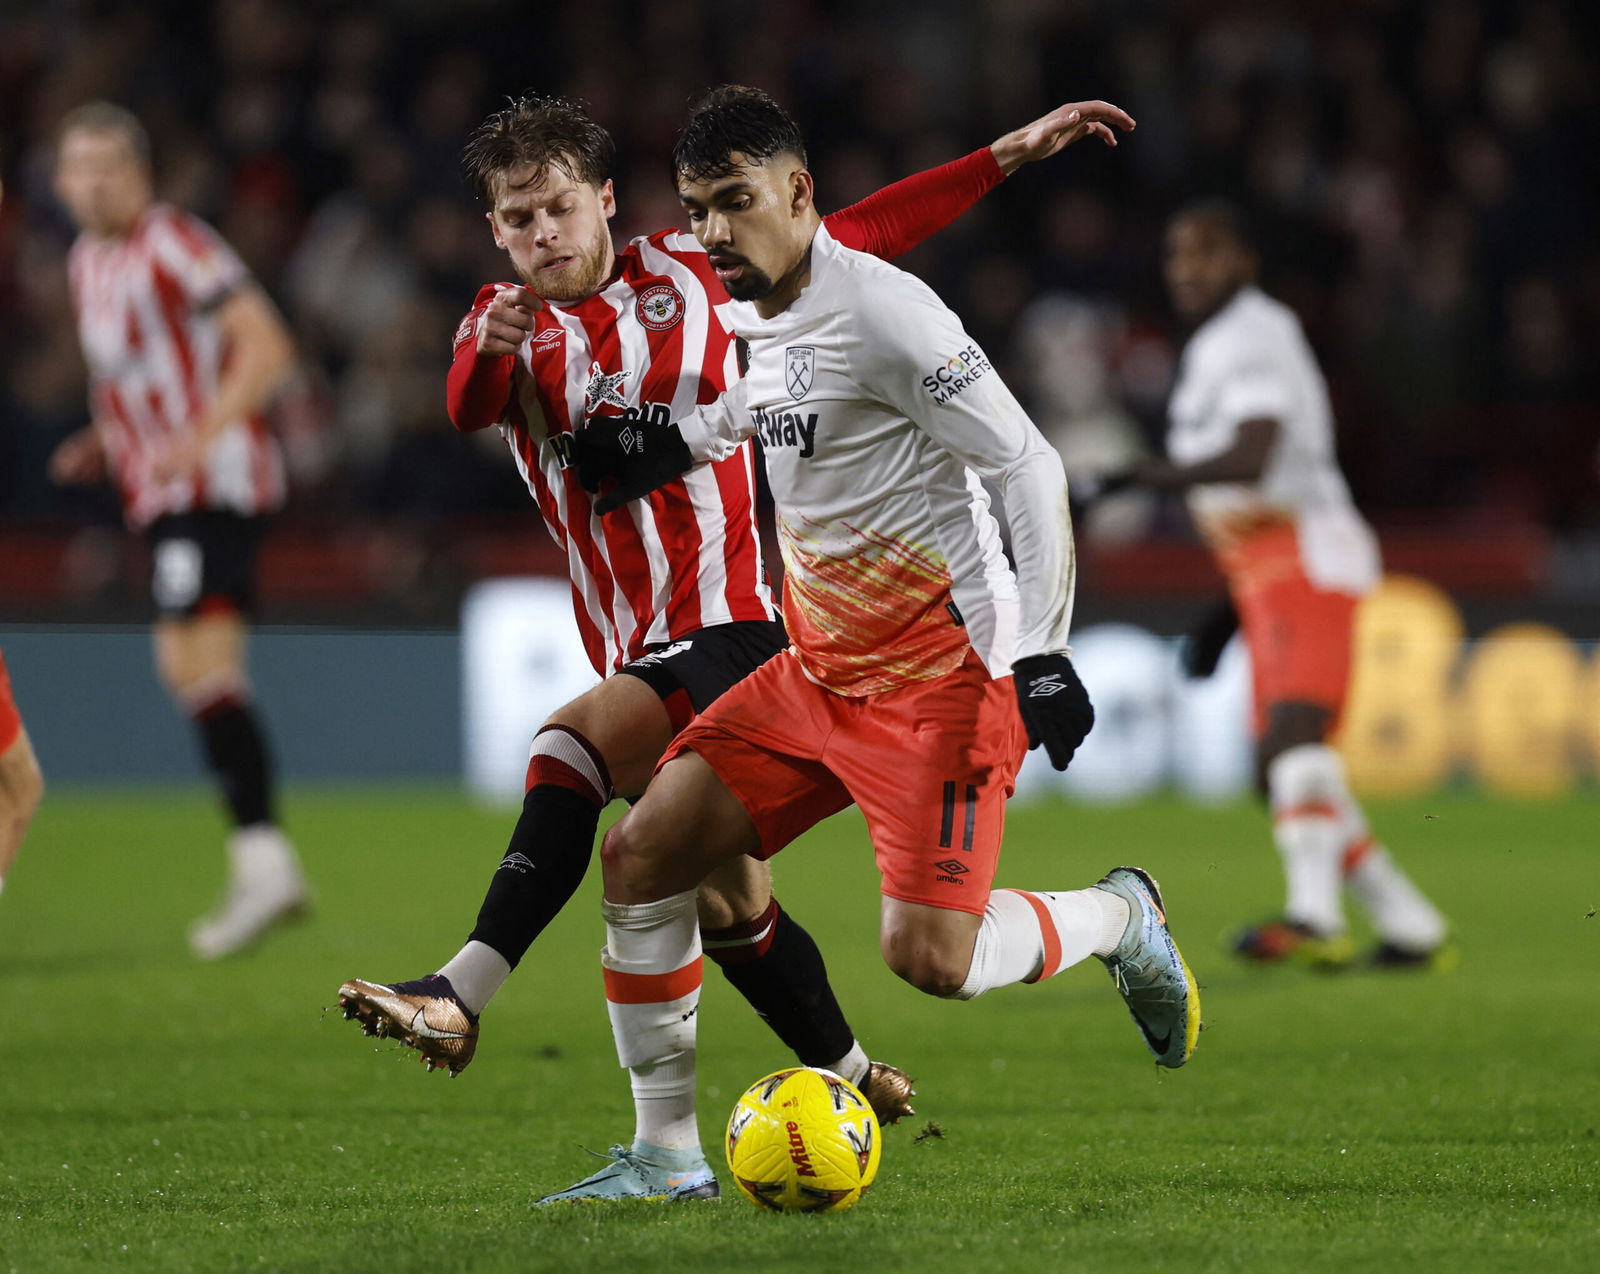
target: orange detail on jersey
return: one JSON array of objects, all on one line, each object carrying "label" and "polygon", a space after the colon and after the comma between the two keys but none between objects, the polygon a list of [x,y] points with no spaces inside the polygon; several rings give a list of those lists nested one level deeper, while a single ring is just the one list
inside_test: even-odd
[{"label": "orange detail on jersey", "polygon": [[[951,580],[947,564],[940,556],[910,543],[844,524],[832,526],[783,518],[780,524],[780,542],[786,568],[784,617],[796,652],[807,674],[829,689],[853,696],[875,694],[943,676],[960,667],[970,645],[949,609]],[[823,540],[841,538],[855,550],[847,556],[820,551]]]},{"label": "orange detail on jersey", "polygon": [[1216,555],[1224,570],[1232,576],[1237,566],[1247,565],[1251,547],[1259,547],[1261,542],[1280,537],[1286,532],[1293,539],[1296,525],[1293,513],[1264,504],[1225,511],[1195,512],[1197,529]]},{"label": "orange detail on jersey", "polygon": [[1040,926],[1043,943],[1043,958],[1039,973],[1022,981],[1032,983],[1050,978],[1061,968],[1062,950],[1059,934],[1046,903],[1031,892],[1020,890],[1011,890],[1029,903],[1035,914]]},{"label": "orange detail on jersey", "polygon": [[637,974],[606,968],[604,972],[605,995],[608,1001],[616,1004],[639,1004],[668,1003],[691,993],[701,985],[703,958],[698,956],[694,960],[680,968],[664,974]]}]

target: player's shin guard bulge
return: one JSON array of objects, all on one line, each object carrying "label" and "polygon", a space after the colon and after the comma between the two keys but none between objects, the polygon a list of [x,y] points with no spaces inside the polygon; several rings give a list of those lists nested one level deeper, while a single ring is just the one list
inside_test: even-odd
[{"label": "player's shin guard bulge", "polygon": [[601,952],[607,998],[620,1065],[629,1069],[655,1064],[694,1048],[696,1036],[695,1018],[702,980],[702,958],[693,892],[684,892],[650,904],[603,904],[607,928],[607,947]]},{"label": "player's shin guard bulge", "polygon": [[702,959],[694,890],[644,904],[603,904],[608,942],[602,956],[607,1004],[620,1064],[629,1070],[636,1108],[636,1138],[670,1150],[699,1144],[694,1119],[696,1020],[702,980]]},{"label": "player's shin guard bulge", "polygon": [[1334,938],[1344,933],[1345,923],[1341,902],[1343,842],[1341,813],[1347,797],[1342,761],[1332,748],[1322,744],[1305,744],[1285,750],[1270,763],[1267,776],[1275,839],[1282,858],[1286,881],[1285,920],[1323,938]]}]

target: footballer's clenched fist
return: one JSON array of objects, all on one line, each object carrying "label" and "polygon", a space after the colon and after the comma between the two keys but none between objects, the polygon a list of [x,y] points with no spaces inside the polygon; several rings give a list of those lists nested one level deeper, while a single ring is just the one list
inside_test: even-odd
[{"label": "footballer's clenched fist", "polygon": [[478,327],[476,350],[482,356],[502,356],[515,354],[533,329],[535,314],[544,307],[543,301],[531,288],[507,284],[499,291],[485,311]]}]

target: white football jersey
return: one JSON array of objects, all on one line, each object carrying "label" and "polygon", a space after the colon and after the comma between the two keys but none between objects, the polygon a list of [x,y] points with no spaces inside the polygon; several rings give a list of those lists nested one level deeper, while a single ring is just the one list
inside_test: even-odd
[{"label": "white football jersey", "polygon": [[[795,304],[775,318],[762,319],[751,304],[730,303],[730,326],[749,342],[749,371],[725,395],[678,422],[697,461],[721,459],[754,434],[763,444],[786,571],[784,617],[800,664],[812,679],[843,694],[872,694],[940,676],[958,667],[972,648],[993,676],[1007,676],[1016,657],[1066,651],[1074,588],[1074,554],[1063,465],[956,317],[922,281],[874,257],[845,248],[820,228],[812,244],[809,281]],[[1022,586],[1008,567],[983,483],[987,478],[1004,496]]]},{"label": "white football jersey", "polygon": [[1190,512],[1208,541],[1224,554],[1262,526],[1294,521],[1307,577],[1321,588],[1361,594],[1373,587],[1381,570],[1375,537],[1355,509],[1336,460],[1331,409],[1326,384],[1295,314],[1253,285],[1246,286],[1196,330],[1184,349],[1169,409],[1168,454],[1176,464],[1193,464],[1214,458],[1233,446],[1240,423],[1266,417],[1278,421],[1279,433],[1261,478],[1256,483],[1208,483],[1190,488]]}]

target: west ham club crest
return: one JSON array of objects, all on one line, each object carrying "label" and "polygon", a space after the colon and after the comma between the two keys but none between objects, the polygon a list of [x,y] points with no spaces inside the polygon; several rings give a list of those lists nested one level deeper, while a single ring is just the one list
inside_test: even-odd
[{"label": "west ham club crest", "polygon": [[786,348],[786,367],[785,382],[787,390],[793,400],[800,401],[805,397],[811,387],[814,373],[814,346],[792,346]]}]

